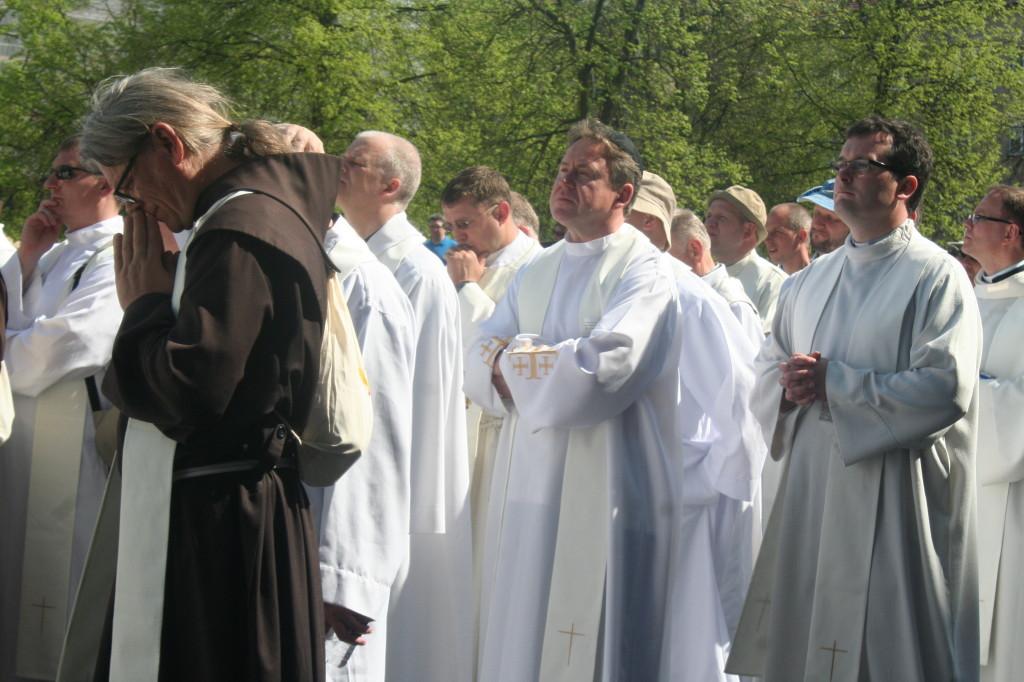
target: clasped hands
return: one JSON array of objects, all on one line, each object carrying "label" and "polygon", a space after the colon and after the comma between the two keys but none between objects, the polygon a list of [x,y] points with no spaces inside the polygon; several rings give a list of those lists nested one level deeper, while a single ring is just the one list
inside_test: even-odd
[{"label": "clasped hands", "polygon": [[173,290],[178,254],[176,245],[170,231],[153,217],[137,207],[128,209],[124,222],[124,235],[115,235],[113,242],[116,288],[119,301],[123,309],[127,309],[129,305],[142,296],[152,293],[170,294]]},{"label": "clasped hands", "polygon": [[463,244],[451,248],[446,253],[446,265],[451,279],[456,285],[466,282],[477,282],[482,278],[485,271],[485,260],[467,245]]},{"label": "clasped hands", "polygon": [[780,374],[779,382],[784,390],[782,405],[783,412],[790,410],[797,406],[806,406],[817,400],[827,401],[826,386],[826,375],[828,360],[821,357],[820,352],[814,352],[809,355],[798,353],[792,354],[788,361],[779,364]]}]

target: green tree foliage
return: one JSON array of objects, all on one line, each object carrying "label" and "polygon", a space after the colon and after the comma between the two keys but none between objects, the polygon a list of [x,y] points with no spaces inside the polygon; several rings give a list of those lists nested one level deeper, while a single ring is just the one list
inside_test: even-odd
[{"label": "green tree foliage", "polygon": [[682,205],[701,210],[710,190],[736,182],[752,185],[771,203],[788,200],[827,177],[847,123],[872,112],[903,117],[921,124],[937,152],[936,172],[924,204],[924,229],[946,239],[959,233],[959,219],[988,186],[1009,175],[1000,141],[1013,125],[1023,122],[1022,8],[1012,0],[417,0],[261,0],[122,0],[110,21],[76,20],[85,3],[66,0],[11,0],[0,6],[6,17],[0,28],[22,41],[21,55],[0,65],[0,188],[13,202],[3,217],[18,225],[40,199],[38,180],[60,138],[73,131],[93,86],[105,77],[151,65],[178,65],[224,89],[236,102],[239,116],[295,121],[317,130],[330,151],[340,152],[360,129],[391,130],[414,140],[424,157],[424,184],[409,212],[419,222],[438,209],[437,198],[446,181],[467,164],[493,164],[546,215],[546,200],[568,128],[581,117],[596,116],[627,132],[639,143],[649,168],[669,179]]}]

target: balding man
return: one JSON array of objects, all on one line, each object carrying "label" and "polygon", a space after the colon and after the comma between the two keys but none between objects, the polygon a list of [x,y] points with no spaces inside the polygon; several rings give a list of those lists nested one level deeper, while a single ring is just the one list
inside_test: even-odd
[{"label": "balding man", "polygon": [[711,241],[712,254],[716,261],[724,263],[730,276],[736,277],[743,285],[744,289],[757,308],[765,333],[769,332],[779,293],[786,274],[756,253],[756,248],[765,238],[767,233],[765,228],[766,214],[764,202],[755,191],[739,185],[734,185],[726,189],[714,192],[710,197],[705,220],[705,225]]},{"label": "balding man", "polygon": [[455,681],[471,680],[474,651],[471,546],[468,498],[469,478],[462,379],[462,355],[458,298],[442,262],[422,246],[423,236],[409,223],[405,210],[419,186],[421,167],[418,150],[408,140],[388,133],[369,131],[358,134],[343,155],[344,167],[337,200],[350,224],[365,241],[374,255],[389,268],[412,303],[417,318],[413,402],[410,543],[410,558],[395,580],[388,617],[387,675],[394,680]]},{"label": "balding man", "polygon": [[740,281],[728,274],[724,265],[715,261],[712,255],[710,238],[704,225],[696,215],[688,209],[677,210],[672,222],[670,254],[689,267],[720,295],[724,298],[747,335],[755,345],[759,346],[764,336],[762,324],[756,307],[747,295]]},{"label": "balding man", "polygon": [[834,191],[835,179],[830,179],[821,185],[811,188],[797,198],[797,202],[811,204],[813,208],[810,233],[811,245],[816,256],[831,252],[843,246],[849,234],[849,228],[834,210]]},{"label": "balding man", "polygon": [[765,246],[770,260],[790,275],[804,268],[810,262],[809,247],[809,232],[811,225],[811,214],[799,204],[790,202],[777,205],[770,210],[767,216]]}]

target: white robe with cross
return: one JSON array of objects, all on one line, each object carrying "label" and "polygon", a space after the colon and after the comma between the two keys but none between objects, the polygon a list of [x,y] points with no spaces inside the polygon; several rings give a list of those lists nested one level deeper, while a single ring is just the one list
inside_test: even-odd
[{"label": "white robe with cross", "polygon": [[410,478],[413,401],[412,391],[416,341],[415,315],[411,304],[390,271],[381,263],[342,217],[325,237],[325,249],[340,272],[341,284],[358,338],[373,400],[374,422],[370,442],[361,458],[331,488],[306,487],[319,533],[320,569],[324,602],[349,608],[375,620],[365,646],[356,647],[345,661],[351,647],[329,632],[326,643],[327,679],[336,682],[385,682],[387,647],[387,617],[392,588],[409,554]]},{"label": "white robe with cross", "polygon": [[[44,415],[37,414],[40,400],[50,388],[62,383],[84,388],[84,379],[94,375],[97,387],[101,386],[102,372],[109,362],[122,311],[116,295],[113,264],[109,249],[90,261],[90,257],[109,246],[114,234],[122,232],[122,218],[116,217],[74,231],[43,255],[29,280],[24,283],[19,257],[11,257],[1,269],[8,288],[8,321],[5,359],[17,412],[10,440],[0,450],[0,520],[5,531],[0,532],[0,653],[0,680],[14,680],[20,599],[23,580],[23,560],[26,543],[26,514],[31,483],[34,430]],[[93,423],[87,399],[81,402],[83,428],[74,451],[67,453],[69,467],[78,468],[77,490],[52,491],[52,500],[75,495],[69,564],[58,570],[68,572],[62,599],[67,609],[47,609],[40,600],[40,617],[62,625],[54,637],[47,637],[48,651],[41,675],[52,679],[61,649],[63,625],[68,619],[106,480],[106,468],[95,449]],[[88,263],[77,286],[72,290],[74,275]],[[100,397],[104,408],[110,403]]]},{"label": "white robe with cross", "polygon": [[[974,523],[975,519],[974,464],[981,329],[976,301],[962,267],[907,222],[879,241],[845,248],[820,258],[799,273],[784,290],[771,335],[757,358],[759,377],[753,400],[774,458],[784,459],[784,476],[757,563],[727,670],[762,677],[765,682],[892,680],[923,682],[976,679],[978,666],[978,602]],[[796,352],[814,351],[827,358],[827,401],[780,413],[779,364]]]},{"label": "white robe with cross", "polygon": [[1009,682],[1019,680],[1024,670],[1024,649],[1021,645],[1021,632],[1024,627],[1024,586],[1021,582],[1021,571],[1024,567],[1024,412],[1024,356],[1021,352],[1021,341],[1024,337],[1024,273],[1018,273],[995,283],[987,283],[979,278],[975,286],[984,328],[984,349],[981,366],[982,376],[980,394],[977,461],[978,477],[978,510],[982,680],[986,682]]},{"label": "white robe with cross", "polygon": [[457,295],[443,263],[430,251],[422,247],[423,237],[402,213],[396,214],[366,241],[372,253],[388,267],[411,302],[416,318],[416,350],[412,394],[412,419],[410,553],[393,587],[388,618],[388,680],[432,682],[461,682],[471,679],[475,646],[468,458],[463,385],[461,333]]},{"label": "white robe with cross", "polygon": [[[581,319],[584,295],[611,241],[634,228],[625,224],[613,236],[582,243],[561,242],[557,248],[564,250],[546,309],[537,311],[543,320],[538,339],[554,350],[537,361],[536,372],[527,371],[504,354],[499,359],[514,400],[505,404],[491,385],[492,345],[521,335],[520,305],[545,305],[545,301],[520,301],[520,291],[538,267],[541,257],[522,269],[467,354],[466,387],[468,397],[492,412],[507,412],[492,481],[484,563],[479,680],[506,682],[538,679],[542,659],[567,454],[574,433],[608,426],[602,452],[594,452],[594,466],[607,467],[609,518],[593,519],[608,530],[607,574],[601,631],[583,631],[574,623],[564,623],[564,655],[569,664],[585,642],[598,649],[598,680],[664,679],[674,614],[666,610],[677,572],[672,570],[679,528],[677,497],[681,463],[677,420],[679,344],[676,335],[678,307],[673,277],[661,254],[644,239],[643,254],[628,265],[596,318]],[[600,589],[592,597],[600,605]]]}]

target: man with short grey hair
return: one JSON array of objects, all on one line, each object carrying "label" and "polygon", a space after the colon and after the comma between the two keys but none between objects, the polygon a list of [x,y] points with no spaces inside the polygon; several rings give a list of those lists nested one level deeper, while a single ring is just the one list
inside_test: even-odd
[{"label": "man with short grey hair", "polygon": [[710,197],[704,222],[711,241],[712,254],[716,260],[725,264],[728,274],[739,279],[748,295],[757,308],[762,321],[763,329],[767,333],[770,329],[778,296],[786,276],[784,272],[757,254],[756,248],[765,238],[767,234],[765,226],[766,214],[764,202],[756,192],[740,185],[733,185],[726,189],[713,192]]},{"label": "man with short grey hair", "polygon": [[705,226],[692,210],[686,209],[678,209],[673,219],[671,232],[672,244],[669,251],[671,255],[689,267],[725,299],[733,313],[753,343],[759,346],[764,336],[762,324],[756,307],[745,292],[741,283],[735,278],[730,276],[722,263],[716,263],[711,254],[711,242]]},{"label": "man with short grey hair", "polygon": [[511,199],[512,219],[518,229],[532,239],[539,242],[540,226],[540,221],[534,209],[526,197],[515,191],[511,191]]},{"label": "man with short grey hair", "polygon": [[810,262],[808,245],[811,214],[799,204],[790,202],[776,205],[769,211],[766,222],[766,231],[765,246],[770,260],[790,275],[800,270]]},{"label": "man with short grey hair", "polygon": [[468,498],[469,477],[462,378],[462,349],[458,300],[444,265],[422,246],[423,235],[411,225],[404,210],[420,184],[420,156],[410,141],[389,133],[365,132],[358,135],[342,156],[344,163],[337,199],[348,221],[378,259],[389,268],[412,303],[417,319],[415,366],[412,390],[414,402],[412,437],[410,553],[394,584],[388,616],[387,675],[396,679],[455,682],[471,679],[474,651],[471,546]]}]

